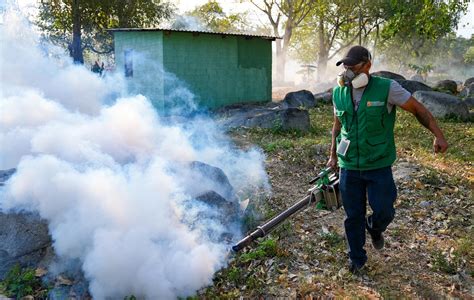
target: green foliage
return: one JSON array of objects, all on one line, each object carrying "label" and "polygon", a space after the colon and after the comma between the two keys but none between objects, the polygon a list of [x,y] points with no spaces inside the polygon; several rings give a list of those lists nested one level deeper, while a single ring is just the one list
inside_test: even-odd
[{"label": "green foliage", "polygon": [[124,297],[124,300],[137,300],[137,297],[133,295],[128,296]]},{"label": "green foliage", "polygon": [[433,269],[436,271],[440,271],[449,274],[455,274],[456,272],[456,266],[453,262],[449,261],[446,257],[441,251],[437,250],[432,253],[432,263]]},{"label": "green foliage", "polygon": [[337,248],[343,245],[344,239],[343,237],[334,232],[328,232],[330,233],[325,233],[321,236],[323,240],[327,241],[330,247],[333,248]]},{"label": "green foliage", "polygon": [[0,291],[4,290],[3,291],[7,296],[19,298],[30,295],[40,296],[44,296],[47,292],[47,290],[43,289],[40,279],[35,276],[35,270],[30,268],[22,269],[19,265],[15,265],[7,274],[4,280],[0,284]]},{"label": "green foliage", "polygon": [[273,142],[271,142],[265,145],[263,145],[264,150],[267,152],[274,152],[278,150],[285,149],[290,149],[294,147],[293,142],[291,139],[287,139],[286,138]]},{"label": "green foliage", "polygon": [[[406,68],[409,63],[425,65],[431,62],[437,55],[442,54],[443,60],[439,62],[446,65],[446,48],[443,52],[437,53],[440,41],[445,38],[449,37],[458,24],[461,14],[465,12],[467,8],[467,2],[458,0],[444,1],[433,1],[417,0],[413,1],[397,0],[391,1],[382,1],[383,6],[381,7],[385,21],[380,34],[382,38],[381,43],[381,50],[386,56],[387,62],[398,64],[400,68]],[[429,55],[434,53],[434,57]]]},{"label": "green foliage", "polygon": [[195,8],[195,9],[188,13],[188,15],[195,17],[204,25],[210,30],[216,32],[242,32],[246,30],[246,27],[249,27],[246,21],[246,14],[242,13],[231,14],[227,15],[223,10],[219,3],[214,0],[209,0],[208,2],[202,5]]},{"label": "green foliage", "polygon": [[465,63],[470,64],[474,64],[474,46],[472,46],[468,48],[463,56],[464,60]]},{"label": "green foliage", "polygon": [[276,240],[271,238],[267,238],[258,244],[258,246],[247,253],[240,255],[239,260],[240,261],[244,263],[249,262],[253,260],[260,259],[267,257],[272,257],[276,255],[277,253],[277,244]]},{"label": "green foliage", "polygon": [[[113,0],[109,1],[93,0],[53,0],[51,1],[39,1],[39,13],[36,23],[42,31],[43,37],[60,46],[71,51],[73,36],[73,24],[78,22],[81,30],[81,49],[100,54],[111,53],[113,48],[111,35],[106,30],[110,28],[132,28],[152,26],[158,25],[163,19],[169,18],[173,10],[173,6],[166,2],[159,0],[135,0],[127,1]],[[73,6],[76,5],[79,11],[80,19],[73,19]]]},{"label": "green foliage", "polygon": [[427,81],[426,80],[428,75],[433,69],[433,66],[430,64],[423,65],[409,64],[409,68],[415,71],[418,75],[422,76],[423,80]]}]

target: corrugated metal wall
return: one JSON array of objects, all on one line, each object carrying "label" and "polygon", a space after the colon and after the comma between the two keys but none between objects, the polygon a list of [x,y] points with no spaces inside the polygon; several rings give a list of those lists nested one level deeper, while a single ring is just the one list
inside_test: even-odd
[{"label": "corrugated metal wall", "polygon": [[209,108],[214,108],[236,103],[261,102],[271,101],[271,41],[255,37],[205,34],[201,33],[158,31],[148,32],[132,31],[130,32],[115,32],[115,48],[117,67],[123,70],[125,63],[124,53],[128,49],[134,49],[133,66],[133,78],[129,78],[135,92],[139,91],[152,98],[158,109],[163,108],[163,95],[167,95],[170,89],[175,88],[163,82],[156,69],[148,64],[141,64],[134,62],[139,60],[138,52],[142,53],[158,64],[161,63],[165,70],[174,74],[185,83],[195,95],[198,103]]},{"label": "corrugated metal wall", "polygon": [[119,72],[125,73],[125,57],[128,53],[129,56],[127,60],[132,60],[132,65],[133,75],[126,78],[130,92],[143,94],[149,98],[157,109],[163,109],[163,99],[164,83],[160,74],[163,67],[163,39],[162,41],[163,32],[159,31],[127,31],[125,32],[114,32],[115,57],[116,67]]}]

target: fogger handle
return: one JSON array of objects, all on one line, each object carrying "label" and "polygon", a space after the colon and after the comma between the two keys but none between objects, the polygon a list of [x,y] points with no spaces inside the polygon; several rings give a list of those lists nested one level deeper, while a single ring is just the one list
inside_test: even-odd
[{"label": "fogger handle", "polygon": [[269,233],[282,222],[295,213],[299,211],[313,202],[316,203],[322,199],[321,193],[312,193],[296,203],[292,206],[262,225],[257,227],[254,231],[236,244],[231,248],[236,252],[242,249],[256,239],[265,236]]}]

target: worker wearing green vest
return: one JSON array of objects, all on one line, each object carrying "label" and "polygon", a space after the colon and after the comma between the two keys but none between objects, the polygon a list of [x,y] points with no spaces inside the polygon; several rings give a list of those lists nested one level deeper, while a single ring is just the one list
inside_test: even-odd
[{"label": "worker wearing green vest", "polygon": [[[434,151],[443,153],[447,150],[448,145],[432,114],[395,81],[388,79],[369,75],[371,64],[371,53],[361,45],[350,48],[345,57],[336,64],[338,66],[342,64],[345,70],[338,75],[338,85],[333,91],[334,118],[330,159],[326,165],[333,168],[340,166],[340,181],[339,185],[346,217],[344,224],[349,248],[349,271],[358,274],[368,260],[364,249],[366,229],[371,237],[374,248],[381,250],[384,245],[383,233],[395,215],[394,204],[397,194],[391,168],[396,158],[396,152],[394,138],[394,126],[397,106],[413,114],[421,124],[432,132],[435,136],[433,144]],[[374,214],[366,216],[366,205],[367,199]]]}]

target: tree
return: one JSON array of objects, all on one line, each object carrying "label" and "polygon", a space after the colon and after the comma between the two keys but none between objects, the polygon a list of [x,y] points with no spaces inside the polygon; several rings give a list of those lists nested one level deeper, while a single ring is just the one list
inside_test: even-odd
[{"label": "tree", "polygon": [[414,0],[410,1],[400,0],[394,0],[390,1],[384,1],[383,13],[386,21],[381,31],[381,35],[382,39],[381,43],[384,51],[390,53],[393,58],[399,60],[401,67],[406,66],[410,63],[427,64],[427,59],[434,48],[438,40],[444,38],[456,28],[462,13],[466,11],[468,2],[460,0],[437,1],[433,0]]},{"label": "tree", "polygon": [[303,20],[302,25],[295,31],[295,38],[292,44],[292,49],[295,50],[297,58],[304,63],[310,63],[317,62],[318,74],[318,80],[325,78],[327,65],[328,61],[338,54],[344,49],[358,41],[360,45],[367,45],[372,32],[378,28],[382,22],[377,4],[381,0],[369,1],[331,0],[318,0],[307,17]]},{"label": "tree", "polygon": [[83,63],[83,51],[88,50],[100,54],[110,53],[113,49],[110,35],[105,31],[110,28],[144,27],[157,25],[164,19],[169,18],[173,10],[172,6],[166,2],[159,0],[45,0],[40,2],[37,24],[43,32],[44,37],[56,44],[67,48],[75,63]]},{"label": "tree", "polygon": [[474,64],[474,46],[472,46],[468,48],[463,57],[466,64]]},{"label": "tree", "polygon": [[[249,0],[252,4],[266,15],[270,23],[273,30],[273,34],[282,38],[276,40],[277,81],[283,82],[285,79],[285,74],[284,74],[286,62],[287,54],[293,34],[293,32],[301,23],[311,10],[312,6],[317,0]],[[284,34],[279,34],[281,29]]]},{"label": "tree", "polygon": [[188,16],[191,16],[196,18],[208,29],[215,32],[243,32],[249,29],[248,25],[246,21],[246,15],[241,13],[232,14],[226,15],[219,3],[214,0],[209,0],[208,2],[202,5],[197,7],[192,11],[187,13]]}]

